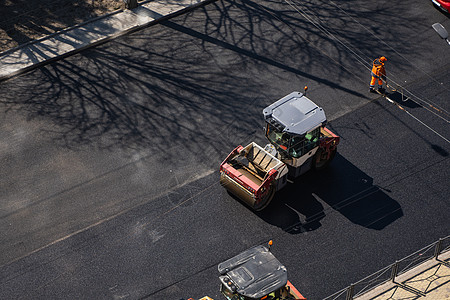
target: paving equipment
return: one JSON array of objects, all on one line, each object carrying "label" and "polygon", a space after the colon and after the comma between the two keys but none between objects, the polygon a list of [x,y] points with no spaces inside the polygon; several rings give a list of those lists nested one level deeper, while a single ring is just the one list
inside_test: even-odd
[{"label": "paving equipment", "polygon": [[[273,241],[269,241],[267,248],[265,245],[259,245],[251,248],[219,264],[218,267],[220,284],[220,291],[226,299],[231,300],[307,300],[288,280],[287,270],[270,251],[270,247]],[[206,296],[198,300],[213,300]],[[193,300],[192,298],[187,300]]]},{"label": "paving equipment", "polygon": [[266,123],[265,130],[265,135],[269,142],[264,148],[253,142],[244,147],[240,145],[233,150],[220,165],[220,183],[230,192],[242,200],[255,211],[263,210],[270,203],[276,192],[282,188],[289,182],[311,169],[320,170],[328,166],[336,153],[340,138],[326,127],[327,120],[323,109],[307,98],[305,94],[298,92],[293,92],[263,109],[263,115]]},{"label": "paving equipment", "polygon": [[269,247],[261,245],[248,249],[234,257],[223,262],[218,265],[218,270],[220,274],[219,279],[221,282],[220,292],[229,300],[247,300],[256,299],[261,300],[265,299],[270,300],[306,300],[296,288],[288,281],[287,270],[270,251],[270,246],[272,242],[270,240]]}]

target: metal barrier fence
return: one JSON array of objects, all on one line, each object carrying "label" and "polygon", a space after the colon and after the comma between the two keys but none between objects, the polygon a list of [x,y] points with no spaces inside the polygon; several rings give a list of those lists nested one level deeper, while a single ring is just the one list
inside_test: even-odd
[{"label": "metal barrier fence", "polygon": [[360,296],[376,287],[389,281],[395,282],[396,277],[419,265],[428,260],[437,259],[440,254],[450,250],[450,234],[449,236],[442,238],[435,242],[388,266],[368,276],[357,282],[352,284],[346,288],[339,291],[323,299],[326,300],[339,300],[343,299],[347,300],[351,300],[356,297]]}]

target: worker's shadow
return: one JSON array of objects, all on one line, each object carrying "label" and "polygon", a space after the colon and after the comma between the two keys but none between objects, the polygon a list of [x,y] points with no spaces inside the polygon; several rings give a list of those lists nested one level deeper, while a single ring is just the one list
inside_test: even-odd
[{"label": "worker's shadow", "polygon": [[408,96],[404,94],[399,91],[387,91],[386,94],[387,98],[388,97],[396,103],[401,105],[402,106],[410,108],[417,108],[422,107],[421,105],[416,102],[412,101]]},{"label": "worker's shadow", "polygon": [[285,231],[293,234],[318,229],[321,225],[321,220],[326,217],[330,217],[330,222],[336,222],[336,213],[341,214],[353,223],[376,230],[380,230],[404,215],[398,202],[388,196],[385,191],[373,184],[373,180],[343,157],[337,154],[330,166],[325,170],[316,172],[312,171],[306,173],[277,193],[269,206],[262,211],[255,213],[267,222],[281,228]]}]

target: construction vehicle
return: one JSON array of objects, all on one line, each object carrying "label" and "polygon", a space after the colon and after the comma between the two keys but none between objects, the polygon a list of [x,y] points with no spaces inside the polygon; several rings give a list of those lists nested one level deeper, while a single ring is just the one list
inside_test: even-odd
[{"label": "construction vehicle", "polygon": [[[273,241],[269,241],[268,246],[260,245],[249,249],[219,264],[218,267],[220,284],[220,291],[225,298],[229,300],[307,300],[288,280],[286,267],[280,263],[276,257],[269,251]],[[198,300],[213,300],[206,296]],[[193,300],[192,298],[187,300]]]},{"label": "construction vehicle", "polygon": [[340,138],[326,127],[327,120],[323,109],[307,98],[305,94],[298,92],[293,92],[263,109],[263,114],[265,122],[265,135],[269,142],[264,148],[253,142],[244,147],[240,145],[233,150],[220,165],[220,183],[231,193],[243,201],[255,211],[259,211],[265,208],[273,198],[275,194],[289,182],[311,169],[320,170],[328,166],[336,153]]},{"label": "construction vehicle", "polygon": [[220,274],[219,279],[221,282],[220,292],[229,300],[251,300],[255,299],[262,300],[307,300],[301,294],[288,280],[286,267],[280,263],[276,257],[269,251],[273,241],[269,241],[269,247],[261,245],[248,249],[234,257],[223,262],[218,265],[218,270]]}]

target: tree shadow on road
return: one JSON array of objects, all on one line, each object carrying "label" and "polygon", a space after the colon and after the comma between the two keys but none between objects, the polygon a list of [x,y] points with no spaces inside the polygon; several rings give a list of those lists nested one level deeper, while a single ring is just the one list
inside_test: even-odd
[{"label": "tree shadow on road", "polygon": [[[172,147],[180,147],[192,153],[204,153],[206,143],[210,152],[221,157],[237,143],[243,143],[258,125],[262,108],[284,95],[280,90],[290,90],[299,83],[316,82],[352,96],[366,97],[350,87],[346,87],[324,76],[314,75],[323,73],[323,66],[327,66],[326,74],[332,74],[336,78],[354,78],[354,74],[346,67],[355,55],[342,49],[343,45],[324,31],[320,30],[288,4],[269,1],[259,4],[245,0],[241,1],[218,1],[171,20],[162,21],[155,30],[142,30],[38,69],[29,74],[2,83],[2,103],[7,110],[19,111],[31,118],[43,119],[49,126],[43,129],[59,146],[73,149],[87,146],[113,150],[117,148],[159,151]],[[343,26],[342,22],[355,23],[354,16],[361,14],[376,18],[390,13],[383,10],[378,14],[364,11],[343,1],[345,12],[339,10],[331,3],[301,3],[302,10],[322,24],[332,20],[340,31],[336,33],[357,49],[359,55],[367,58],[367,64],[371,63],[369,56],[376,42],[354,26]],[[220,135],[207,129],[221,124],[223,131]],[[399,37],[386,35],[386,41]],[[375,25],[368,29],[376,30]]]},{"label": "tree shadow on road", "polygon": [[294,234],[317,229],[321,226],[321,220],[326,217],[337,212],[341,214],[351,222],[370,229],[381,230],[399,218],[404,216],[400,204],[389,196],[383,189],[373,184],[373,180],[338,153],[328,169],[318,172],[311,171],[303,175],[294,182],[278,192],[272,202],[264,211],[256,213],[265,221],[281,228],[285,231]]}]

